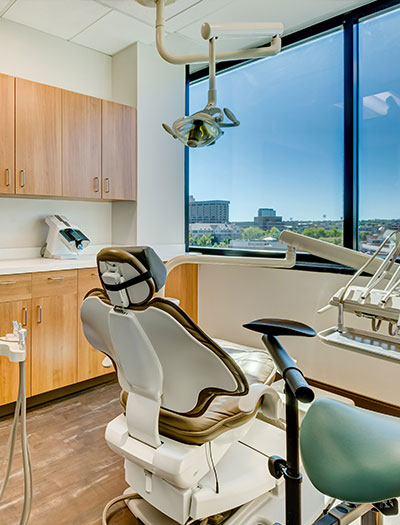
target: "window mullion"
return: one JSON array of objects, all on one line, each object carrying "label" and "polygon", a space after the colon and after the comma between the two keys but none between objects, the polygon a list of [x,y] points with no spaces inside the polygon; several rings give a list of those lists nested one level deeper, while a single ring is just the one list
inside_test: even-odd
[{"label": "window mullion", "polygon": [[343,229],[343,244],[345,247],[358,250],[358,24],[357,20],[352,18],[344,22],[344,206]]}]

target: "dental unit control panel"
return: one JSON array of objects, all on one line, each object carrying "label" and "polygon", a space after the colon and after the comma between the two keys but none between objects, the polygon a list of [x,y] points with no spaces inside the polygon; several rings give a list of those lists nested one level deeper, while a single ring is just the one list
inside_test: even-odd
[{"label": "dental unit control panel", "polygon": [[42,256],[46,258],[67,259],[76,259],[81,252],[90,244],[90,240],[82,232],[78,227],[70,223],[66,217],[61,215],[50,215],[44,220],[50,229],[49,230],[46,243],[42,249]]}]

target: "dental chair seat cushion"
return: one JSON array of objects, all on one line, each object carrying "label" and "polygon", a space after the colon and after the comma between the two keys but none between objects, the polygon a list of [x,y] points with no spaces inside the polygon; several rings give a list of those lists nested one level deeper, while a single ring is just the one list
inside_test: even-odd
[{"label": "dental chair seat cushion", "polygon": [[220,339],[214,339],[214,341],[234,359],[244,373],[249,383],[252,384],[255,382],[266,384],[271,384],[275,376],[276,370],[274,363],[271,357],[266,351]]},{"label": "dental chair seat cushion", "polygon": [[301,429],[301,450],[304,467],[313,485],[321,492],[331,497],[354,503],[373,503],[400,496],[400,419],[347,405],[331,399],[321,398],[314,402],[304,419]]},{"label": "dental chair seat cushion", "polygon": [[[259,402],[252,413],[244,413],[239,410],[239,403],[242,396],[232,396],[222,395],[216,397],[202,415],[195,417],[191,415],[179,414],[161,408],[159,426],[160,434],[183,443],[200,445],[206,442],[211,441],[224,432],[230,429],[244,424],[254,417],[259,407]],[[250,385],[256,383],[271,384],[275,376],[275,366],[269,354],[262,350],[221,340],[215,340],[235,361],[242,369]],[[126,408],[127,392],[121,392],[121,405]]]}]

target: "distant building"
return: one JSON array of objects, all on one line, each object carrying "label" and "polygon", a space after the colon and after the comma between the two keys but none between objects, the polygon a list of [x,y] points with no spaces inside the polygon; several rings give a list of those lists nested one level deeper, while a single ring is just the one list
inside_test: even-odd
[{"label": "distant building", "polygon": [[189,223],[192,224],[197,223],[220,224],[229,223],[229,207],[230,201],[220,200],[196,201],[193,196],[189,196]]},{"label": "distant building", "polygon": [[231,240],[229,244],[230,248],[239,249],[260,250],[283,251],[287,251],[287,246],[280,243],[276,238],[266,237],[268,238],[257,240],[245,240],[241,239]]},{"label": "distant building", "polygon": [[221,242],[228,238],[229,239],[234,239],[240,237],[240,228],[233,224],[219,224],[195,223],[189,225],[189,233],[191,236],[200,238],[201,237],[208,234],[213,236],[219,242]]},{"label": "distant building", "polygon": [[254,219],[254,225],[264,230],[270,229],[274,226],[277,227],[282,226],[282,216],[277,216],[275,210],[271,208],[260,208],[258,211],[258,215]]}]

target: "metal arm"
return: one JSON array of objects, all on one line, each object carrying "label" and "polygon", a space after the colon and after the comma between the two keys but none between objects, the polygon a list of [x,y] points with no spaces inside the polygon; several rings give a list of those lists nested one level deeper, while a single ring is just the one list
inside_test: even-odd
[{"label": "metal arm", "polygon": [[[156,0],[156,44],[158,52],[163,59],[172,64],[181,65],[197,63],[204,63],[209,61],[209,57],[207,54],[185,55],[179,56],[171,54],[166,48],[165,43],[165,21],[164,16],[165,0]],[[273,36],[270,46],[266,47],[246,49],[216,53],[216,61],[226,61],[240,59],[249,59],[260,58],[269,56],[273,56],[279,53],[281,49],[281,38],[278,36]]]}]

